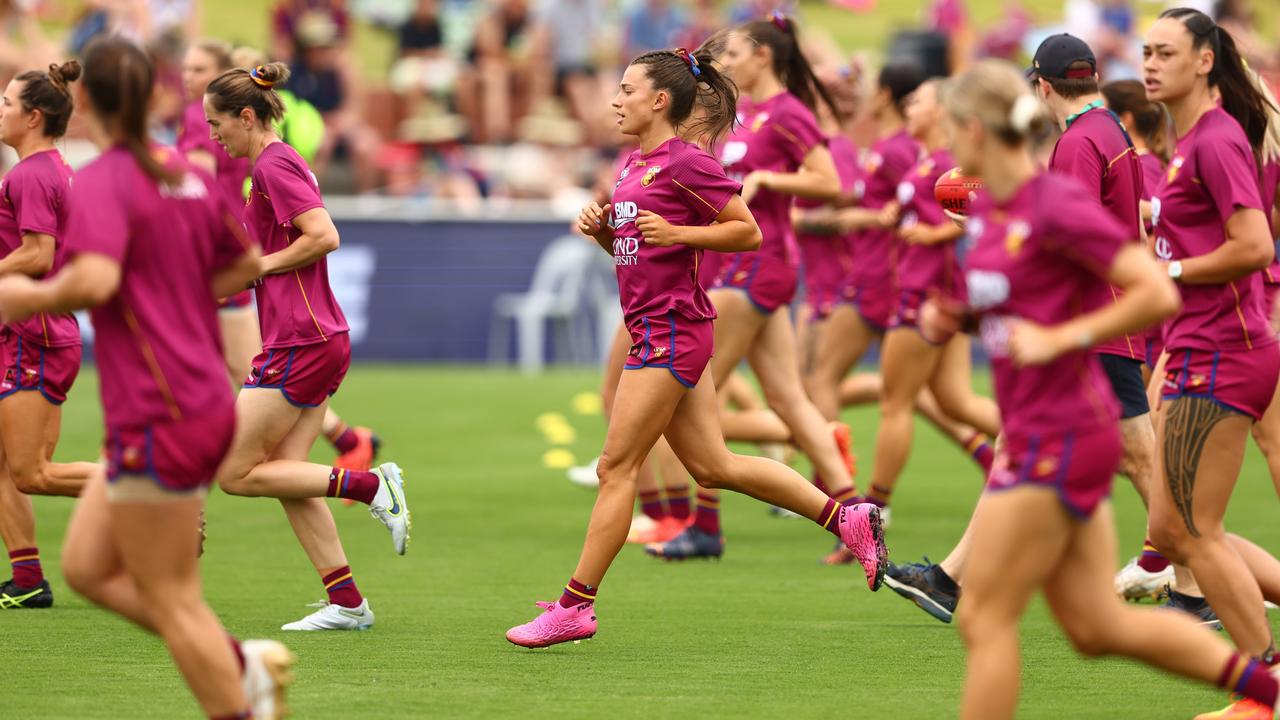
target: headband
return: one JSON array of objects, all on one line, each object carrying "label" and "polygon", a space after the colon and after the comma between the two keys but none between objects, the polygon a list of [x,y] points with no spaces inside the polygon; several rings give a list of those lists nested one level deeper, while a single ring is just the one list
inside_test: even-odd
[{"label": "headband", "polygon": [[250,70],[249,75],[257,85],[266,89],[270,89],[274,86],[274,81],[269,81],[263,78],[261,73],[265,71],[265,67],[260,65]]},{"label": "headband", "polygon": [[695,78],[700,78],[702,72],[698,60],[684,48],[679,48],[675,50],[676,55],[682,59],[689,67],[692,73]]}]

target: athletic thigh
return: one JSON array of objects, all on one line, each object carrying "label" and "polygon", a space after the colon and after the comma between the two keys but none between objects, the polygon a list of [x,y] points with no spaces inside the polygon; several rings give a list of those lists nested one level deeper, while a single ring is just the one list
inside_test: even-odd
[{"label": "athletic thigh", "polygon": [[714,323],[714,354],[711,361],[711,368],[715,386],[720,387],[746,356],[768,319],[757,310],[745,293],[730,289],[718,289],[710,291],[709,296],[716,309],[717,317]]},{"label": "athletic thigh", "polygon": [[683,396],[691,391],[678,381],[668,369],[655,367],[643,367],[624,371],[619,383],[612,416],[608,428],[599,466],[602,472],[615,469],[628,471],[639,467],[667,426],[674,411]]},{"label": "athletic thigh", "polygon": [[910,407],[935,371],[942,355],[942,347],[926,342],[913,328],[904,327],[887,331],[883,344],[882,364],[883,399]]}]

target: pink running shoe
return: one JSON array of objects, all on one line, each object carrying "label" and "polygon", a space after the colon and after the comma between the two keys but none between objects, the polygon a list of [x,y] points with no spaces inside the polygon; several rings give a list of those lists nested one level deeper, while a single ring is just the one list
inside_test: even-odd
[{"label": "pink running shoe", "polygon": [[842,508],[839,524],[841,540],[851,550],[863,568],[866,575],[868,586],[872,591],[877,591],[881,586],[888,563],[888,555],[879,508],[869,503],[861,503]]},{"label": "pink running shoe", "polygon": [[593,637],[597,629],[597,621],[592,603],[584,603],[566,608],[555,602],[536,602],[537,607],[543,608],[544,612],[530,622],[510,629],[506,635],[506,639],[513,644],[528,648],[541,648],[571,641],[575,642]]}]

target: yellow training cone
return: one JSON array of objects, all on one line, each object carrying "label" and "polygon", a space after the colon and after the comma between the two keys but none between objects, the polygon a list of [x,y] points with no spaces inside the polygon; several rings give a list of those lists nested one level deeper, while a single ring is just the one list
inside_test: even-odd
[{"label": "yellow training cone", "polygon": [[572,399],[572,406],[575,412],[580,415],[597,415],[601,413],[602,409],[602,400],[600,394],[593,392],[582,392],[575,395]]},{"label": "yellow training cone", "polygon": [[570,451],[563,449],[551,449],[544,453],[542,460],[544,467],[555,470],[562,470],[574,466],[574,456]]}]

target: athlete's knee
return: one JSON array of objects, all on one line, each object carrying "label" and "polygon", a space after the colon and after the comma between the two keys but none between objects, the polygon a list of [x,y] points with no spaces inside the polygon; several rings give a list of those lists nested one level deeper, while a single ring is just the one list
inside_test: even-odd
[{"label": "athlete's knee", "polygon": [[1003,633],[1016,632],[1017,623],[1016,619],[1010,620],[1003,618],[999,614],[984,607],[984,603],[973,602],[971,597],[967,601],[965,611],[957,616],[961,636],[966,646],[971,648],[1000,637]]},{"label": "athlete's knee", "polygon": [[11,460],[9,464],[10,475],[15,486],[20,492],[30,495],[40,495],[47,494],[49,489],[49,480],[46,466],[43,462],[15,464]]},{"label": "athlete's knee", "polygon": [[1092,658],[1113,654],[1122,630],[1117,624],[1099,616],[1095,613],[1075,613],[1068,617],[1059,615],[1059,622],[1076,651],[1085,657]]},{"label": "athlete's knee", "polygon": [[638,464],[622,462],[616,459],[606,451],[601,454],[596,466],[596,472],[599,483],[601,489],[617,485],[628,480],[633,483],[639,468]]},{"label": "athlete's knee", "polygon": [[725,488],[732,471],[732,463],[734,456],[726,452],[712,456],[705,456],[690,460],[682,459],[686,468],[700,488],[715,490]]},{"label": "athlete's knee", "polygon": [[64,554],[62,562],[62,575],[68,586],[77,593],[91,600],[96,600],[101,594],[101,588],[110,578],[109,574],[104,573],[99,565],[86,559],[81,559],[77,554]]}]

